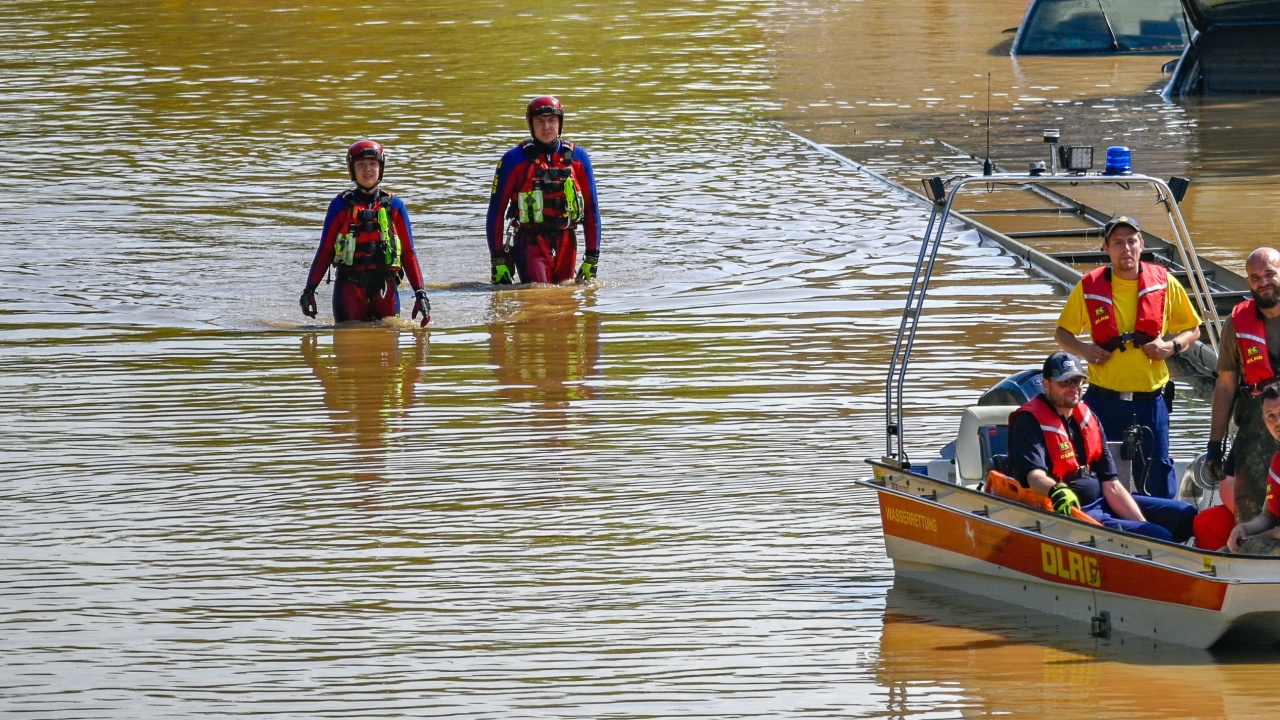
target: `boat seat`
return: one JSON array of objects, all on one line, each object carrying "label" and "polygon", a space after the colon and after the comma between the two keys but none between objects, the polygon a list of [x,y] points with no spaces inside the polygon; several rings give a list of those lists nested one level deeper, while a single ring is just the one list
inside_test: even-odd
[{"label": "boat seat", "polygon": [[965,408],[962,414],[955,449],[956,471],[960,484],[977,485],[983,483],[995,464],[994,456],[1007,454],[1009,415],[1019,407],[1015,405],[976,405]]}]

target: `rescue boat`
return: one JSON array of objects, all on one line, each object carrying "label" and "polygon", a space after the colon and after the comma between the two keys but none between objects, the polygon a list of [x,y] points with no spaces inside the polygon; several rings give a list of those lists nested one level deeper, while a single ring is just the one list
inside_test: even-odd
[{"label": "rescue boat", "polygon": [[[1171,233],[1161,250],[1142,259],[1147,262],[1164,262],[1178,271],[1205,321],[1197,353],[1185,353],[1190,373],[1211,373],[1219,335],[1223,301],[1239,292],[1212,280],[1196,252],[1178,205],[1179,198],[1164,180],[1125,171],[1049,173],[1033,167],[1029,174],[995,173],[924,181],[932,211],[919,254],[886,379],[886,447],[884,457],[869,460],[875,479],[857,482],[877,493],[886,552],[897,575],[1071,619],[1082,635],[1107,638],[1118,632],[1201,649],[1226,641],[1271,644],[1280,642],[1280,557],[1243,556],[1210,551],[1121,532],[1021,503],[997,489],[999,456],[1005,452],[1009,414],[1038,389],[1038,371],[1003,382],[976,405],[962,409],[956,441],[922,464],[908,459],[903,407],[907,370],[933,267],[958,195],[966,189],[1029,188],[1046,197],[1055,197],[1054,185],[1080,190],[1148,192],[1167,217]],[[1203,507],[1212,501],[1212,484],[1200,479],[1196,462],[1178,461],[1178,470],[1183,473],[1182,498]],[[1064,262],[1028,248],[1041,267]],[[1121,480],[1127,481],[1127,463],[1121,463]]]}]

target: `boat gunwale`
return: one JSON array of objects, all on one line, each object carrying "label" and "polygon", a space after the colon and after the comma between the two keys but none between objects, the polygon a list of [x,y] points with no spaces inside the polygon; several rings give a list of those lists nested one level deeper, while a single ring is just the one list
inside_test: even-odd
[{"label": "boat gunwale", "polygon": [[[978,489],[937,479],[883,461],[867,458],[864,462],[890,472],[904,474],[924,484],[946,487],[950,494],[959,491],[974,499],[981,498],[985,504],[996,504],[1009,509],[1054,520],[1050,527],[1061,526],[1069,532],[1106,536],[1112,541],[1136,544],[1150,544],[1177,557],[1199,560],[1205,556],[1229,561],[1232,566],[1241,563],[1256,565],[1280,561],[1280,556],[1248,556],[1190,547],[1185,545],[1099,526],[1093,526],[1050,512],[987,493]],[[1270,576],[1242,576],[1238,574],[1225,575],[1220,573],[1221,565],[1215,563],[1215,574],[1189,569],[1151,558],[1106,548],[1095,543],[1091,545],[1047,532],[1044,523],[1038,532],[942,502],[939,498],[932,498],[892,488],[880,481],[858,479],[855,484],[880,492],[931,504],[947,511],[970,516],[982,522],[995,525],[1024,537],[1048,540],[1169,571],[1226,585],[1280,585],[1280,570]]]}]

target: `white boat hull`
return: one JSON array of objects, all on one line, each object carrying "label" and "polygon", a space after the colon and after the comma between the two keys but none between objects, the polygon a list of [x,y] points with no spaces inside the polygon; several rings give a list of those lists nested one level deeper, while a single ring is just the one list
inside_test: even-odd
[{"label": "white boat hull", "polygon": [[1280,641],[1280,558],[1235,556],[1203,551],[1091,525],[876,462],[876,483],[862,483],[877,490],[887,553],[901,575],[1078,621],[1082,634],[1120,632],[1206,649],[1223,638],[1269,644]]}]

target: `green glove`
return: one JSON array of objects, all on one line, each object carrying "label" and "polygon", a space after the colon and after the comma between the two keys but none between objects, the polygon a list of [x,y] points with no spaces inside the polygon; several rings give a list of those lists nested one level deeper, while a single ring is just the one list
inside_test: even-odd
[{"label": "green glove", "polygon": [[591,281],[596,278],[599,259],[599,255],[598,251],[587,251],[584,256],[584,260],[579,269],[576,278],[576,283],[582,283]]},{"label": "green glove", "polygon": [[1064,483],[1059,483],[1054,485],[1049,494],[1053,507],[1054,512],[1066,515],[1072,515],[1072,508],[1079,508],[1080,504],[1077,495]]},{"label": "green glove", "polygon": [[492,256],[492,273],[491,280],[494,285],[509,285],[514,283],[514,276],[512,268],[507,262],[505,256]]}]

